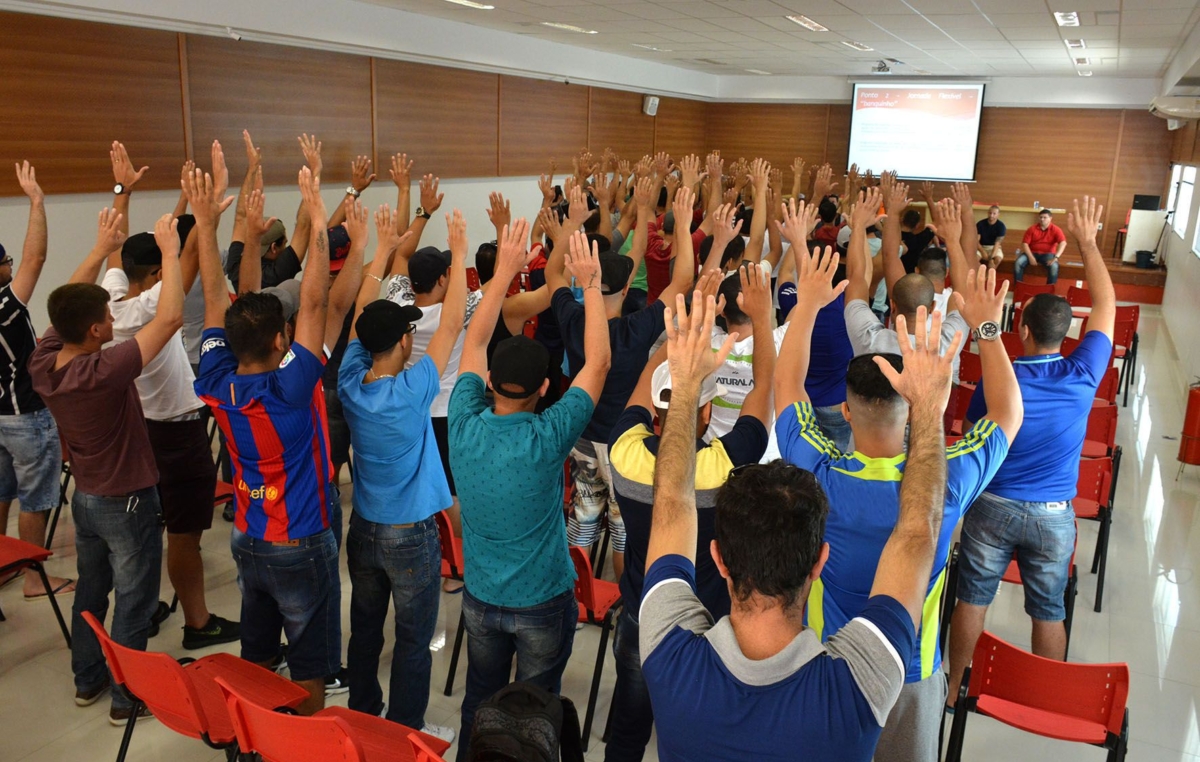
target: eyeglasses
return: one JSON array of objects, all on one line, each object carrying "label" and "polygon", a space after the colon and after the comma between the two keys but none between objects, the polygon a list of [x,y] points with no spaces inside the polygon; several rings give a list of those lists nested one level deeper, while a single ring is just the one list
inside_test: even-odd
[{"label": "eyeglasses", "polygon": [[14,262],[14,258],[10,256],[6,256],[0,260],[0,266],[11,266]]}]

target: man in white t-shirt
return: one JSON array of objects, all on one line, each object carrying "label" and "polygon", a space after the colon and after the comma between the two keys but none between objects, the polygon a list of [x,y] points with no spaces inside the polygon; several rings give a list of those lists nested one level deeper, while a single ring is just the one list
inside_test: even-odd
[{"label": "man in white t-shirt", "polygon": [[[211,527],[216,473],[202,411],[203,405],[193,390],[195,377],[179,331],[145,367],[136,382],[160,478],[158,486],[167,533],[167,571],[184,613],[183,647],[190,650],[239,640],[240,624],[210,613],[206,605],[203,562],[199,551],[202,532]],[[130,339],[156,316],[161,289],[162,254],[151,232],[129,236],[122,248],[110,256],[102,285],[110,294],[114,342]],[[190,287],[198,271],[196,240],[188,235],[195,221],[189,214],[179,219],[179,236],[184,243],[180,259],[185,292]],[[155,621],[165,618],[162,602]]]},{"label": "man in white t-shirt", "polygon": [[947,254],[944,249],[929,247],[918,256],[916,272],[928,278],[934,286],[934,308],[944,316],[948,314],[949,310],[950,299],[953,289],[946,286],[947,266]]}]

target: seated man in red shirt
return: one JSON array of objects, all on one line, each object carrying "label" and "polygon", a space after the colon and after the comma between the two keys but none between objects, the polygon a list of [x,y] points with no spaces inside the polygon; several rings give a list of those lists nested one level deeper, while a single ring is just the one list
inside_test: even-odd
[{"label": "seated man in red shirt", "polygon": [[1052,223],[1052,212],[1047,209],[1041,209],[1037,223],[1026,230],[1014,268],[1015,281],[1022,282],[1024,271],[1032,257],[1039,264],[1048,267],[1047,284],[1053,284],[1057,281],[1060,258],[1066,247],[1066,238],[1061,228]]}]

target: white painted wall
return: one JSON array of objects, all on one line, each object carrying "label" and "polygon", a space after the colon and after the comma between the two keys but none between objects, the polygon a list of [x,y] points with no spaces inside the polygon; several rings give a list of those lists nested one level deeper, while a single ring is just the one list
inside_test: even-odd
[{"label": "white painted wall", "polygon": [[1164,320],[1180,360],[1179,367],[1184,382],[1192,384],[1200,375],[1200,341],[1196,337],[1196,328],[1200,323],[1200,299],[1196,299],[1200,291],[1200,257],[1191,250],[1200,214],[1200,194],[1193,195],[1188,228],[1182,238],[1171,229],[1166,235],[1165,254],[1168,271],[1162,305]]},{"label": "white painted wall", "polygon": [[[46,298],[54,288],[67,282],[71,274],[94,244],[99,210],[112,202],[112,196],[105,194],[51,196],[47,198],[49,237],[48,260],[30,305],[35,328],[40,333],[49,325],[45,308]],[[498,190],[511,200],[514,217],[525,216],[531,220],[540,207],[541,197],[534,177],[442,180],[440,188],[445,197],[441,209],[435,214],[422,239],[422,243],[446,248],[446,232],[443,214],[459,207],[468,223],[469,251],[472,258],[478,244],[496,238],[486,212],[489,192]],[[0,241],[19,264],[28,218],[28,200],[24,197],[0,198]],[[131,232],[151,229],[157,216],[172,211],[179,195],[169,191],[134,193],[131,203]],[[290,232],[300,200],[298,188],[276,187],[267,190],[267,214],[282,219]],[[395,205],[396,189],[392,183],[377,183],[363,193],[362,199],[373,210],[383,203]],[[222,247],[227,246],[232,232],[233,208],[223,216],[219,237]],[[341,200],[337,191],[325,190],[324,195],[330,213]],[[374,232],[367,253],[368,261],[374,252]],[[414,212],[419,202],[414,184],[412,203]]]}]

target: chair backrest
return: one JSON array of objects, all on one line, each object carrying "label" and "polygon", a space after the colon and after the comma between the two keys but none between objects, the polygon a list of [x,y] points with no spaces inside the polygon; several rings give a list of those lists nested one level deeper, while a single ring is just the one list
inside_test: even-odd
[{"label": "chair backrest", "polygon": [[1106,371],[1098,387],[1095,397],[1110,403],[1115,404],[1116,399],[1119,388],[1119,375],[1118,370],[1114,367],[1110,366]]},{"label": "chair backrest", "polygon": [[[985,631],[978,640],[973,657],[968,694],[971,698],[989,696],[1018,705],[1104,725],[1110,733],[1118,736],[1121,732],[1129,690],[1130,676],[1127,664],[1090,664],[1068,663],[1036,656],[1006,643]],[[1022,729],[1038,732],[1036,728],[1026,727]]]},{"label": "chair backrest", "polygon": [[471,291],[479,290],[481,285],[480,282],[480,278],[477,269],[474,267],[468,267],[465,272],[468,290]]},{"label": "chair backrest", "polygon": [[463,554],[461,539],[455,536],[448,513],[443,510],[435,514],[435,522],[439,531],[439,542],[442,560],[447,562],[450,568],[451,576],[457,579],[462,579],[464,570]]},{"label": "chair backrest", "polygon": [[207,733],[210,726],[197,689],[181,665],[168,654],[135,650],[121,645],[112,640],[102,625],[91,612],[84,611],[82,616],[96,636],[108,662],[114,679],[144,703],[161,723],[179,733],[194,738],[200,738]]},{"label": "chair backrest", "polygon": [[407,738],[413,748],[414,758],[414,762],[446,762],[443,758],[427,746],[419,737],[416,733],[410,733]]},{"label": "chair backrest", "polygon": [[1088,289],[1071,286],[1068,290],[1067,299],[1068,303],[1074,307],[1092,307],[1092,298]]},{"label": "chair backrest", "polygon": [[952,407],[953,420],[958,421],[964,421],[975,389],[958,384],[955,384],[952,389],[951,403]]},{"label": "chair backrest", "polygon": [[961,383],[968,384],[978,384],[982,378],[982,368],[980,356],[974,353],[965,351],[959,354],[959,378]]},{"label": "chair backrest", "polygon": [[1076,499],[1092,500],[1103,506],[1107,505],[1110,497],[1112,474],[1112,457],[1085,459],[1080,460],[1077,482],[1077,490]]},{"label": "chair backrest", "polygon": [[1081,342],[1080,339],[1065,337],[1064,338],[1060,347],[1060,354],[1065,357],[1071,355]]},{"label": "chair backrest", "polygon": [[1131,305],[1116,305],[1114,317],[1116,321],[1129,321],[1133,323],[1135,333],[1140,319],[1140,305],[1135,304]]},{"label": "chair backrest", "polygon": [[577,546],[570,546],[570,555],[576,572],[575,589],[575,596],[578,603],[582,604],[589,613],[593,612],[597,609],[595,593],[593,583],[593,573],[590,561],[583,549]]},{"label": "chair backrest", "polygon": [[1014,358],[1023,356],[1025,352],[1023,344],[1018,333],[1014,332],[1001,332],[1001,340],[1005,347],[1008,356]]},{"label": "chair backrest", "polygon": [[1089,413],[1085,437],[1088,441],[1104,442],[1110,453],[1115,445],[1117,426],[1118,409],[1114,403],[1098,407],[1094,406]]},{"label": "chair backrest", "polygon": [[256,752],[266,762],[362,762],[366,758],[362,746],[345,721],[336,717],[306,717],[276,712],[269,708],[258,706],[238,693],[223,679],[217,677],[216,682],[225,698],[240,749],[244,753]]},{"label": "chair backrest", "polygon": [[1052,294],[1055,290],[1055,285],[1049,285],[1033,284],[1022,282],[1014,282],[1012,291],[1014,307],[1021,306],[1034,296],[1042,294]]}]

